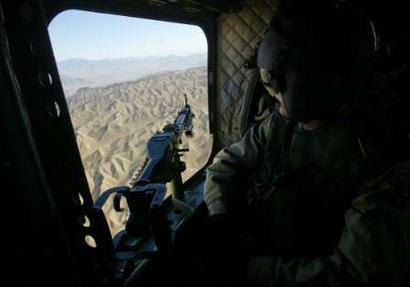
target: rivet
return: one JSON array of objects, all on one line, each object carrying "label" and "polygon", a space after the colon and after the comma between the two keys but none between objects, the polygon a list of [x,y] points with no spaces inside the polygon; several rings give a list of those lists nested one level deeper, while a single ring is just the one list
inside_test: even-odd
[{"label": "rivet", "polygon": [[50,116],[53,117],[59,117],[60,115],[60,108],[57,102],[54,101],[47,104],[47,110]]},{"label": "rivet", "polygon": [[85,227],[90,227],[91,224],[89,218],[85,215],[83,215],[79,217],[79,222]]},{"label": "rivet", "polygon": [[84,200],[81,194],[79,193],[75,193],[77,194],[73,195],[73,199],[76,204],[82,206],[84,204]]},{"label": "rivet", "polygon": [[53,79],[50,73],[46,73],[40,72],[38,76],[38,79],[41,86],[46,87],[50,87],[53,83]]},{"label": "rivet", "polygon": [[58,117],[59,117],[61,112],[60,108],[57,102],[55,100],[54,104],[57,118]]},{"label": "rivet", "polygon": [[97,244],[94,238],[95,237],[93,237],[90,235],[86,235],[84,239],[87,245],[92,248],[96,248],[97,246]]}]

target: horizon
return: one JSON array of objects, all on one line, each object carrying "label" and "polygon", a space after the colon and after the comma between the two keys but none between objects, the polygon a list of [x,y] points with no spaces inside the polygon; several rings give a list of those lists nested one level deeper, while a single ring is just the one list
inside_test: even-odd
[{"label": "horizon", "polygon": [[62,62],[74,60],[94,61],[114,60],[118,60],[135,59],[141,59],[158,58],[177,57],[187,57],[195,55],[206,55],[207,57],[207,52],[202,52],[204,53],[193,53],[185,55],[177,55],[173,54],[163,55],[153,55],[137,57],[138,56],[122,57],[102,58],[95,59],[83,58],[76,57],[76,58],[59,59],[55,58],[57,62]]}]

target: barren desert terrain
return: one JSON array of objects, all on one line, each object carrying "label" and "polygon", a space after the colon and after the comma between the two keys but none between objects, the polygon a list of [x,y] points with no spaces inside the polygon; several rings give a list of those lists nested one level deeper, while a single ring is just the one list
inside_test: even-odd
[{"label": "barren desert terrain", "polygon": [[[184,104],[184,93],[186,95],[195,115],[194,122],[195,137],[184,142],[189,142],[190,152],[182,158],[186,162],[187,168],[182,177],[187,178],[204,165],[209,155],[211,144],[208,127],[207,74],[205,66],[177,71],[157,73],[132,81],[123,82],[101,87],[91,87],[81,88],[67,99],[73,125],[91,193],[94,200],[105,190],[114,186],[130,184],[131,179],[145,159],[146,142],[156,131],[161,130],[166,123],[171,123]],[[108,200],[104,209],[107,218],[113,235],[123,228],[127,213],[118,213],[113,210],[112,201]]]}]

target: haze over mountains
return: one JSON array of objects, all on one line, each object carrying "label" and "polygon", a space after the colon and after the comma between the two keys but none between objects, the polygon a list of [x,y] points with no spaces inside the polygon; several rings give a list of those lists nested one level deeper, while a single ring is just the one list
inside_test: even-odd
[{"label": "haze over mountains", "polygon": [[190,68],[198,67],[207,65],[207,56],[204,52],[203,54],[193,54],[186,56],[177,56],[173,55],[167,56],[155,56],[143,58],[130,58],[108,59],[95,60],[77,59],[73,59],[58,61],[58,68],[66,97],[72,96],[80,87],[98,87],[120,82],[135,80],[147,75],[154,74],[160,72],[182,70]]}]

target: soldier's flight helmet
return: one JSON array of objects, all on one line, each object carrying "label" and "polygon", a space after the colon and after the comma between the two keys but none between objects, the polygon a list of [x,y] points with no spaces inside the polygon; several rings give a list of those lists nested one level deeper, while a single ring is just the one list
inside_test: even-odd
[{"label": "soldier's flight helmet", "polygon": [[351,102],[356,95],[353,91],[349,91],[351,79],[351,70],[350,35],[345,27],[347,23],[342,21],[336,14],[329,14],[322,17],[311,15],[300,15],[289,17],[278,17],[270,23],[270,27],[259,45],[257,57],[257,66],[263,71],[269,72],[271,80],[270,86],[274,88],[277,92],[281,92],[285,105],[292,118],[304,122],[315,119],[324,119],[335,116],[346,104]]}]

